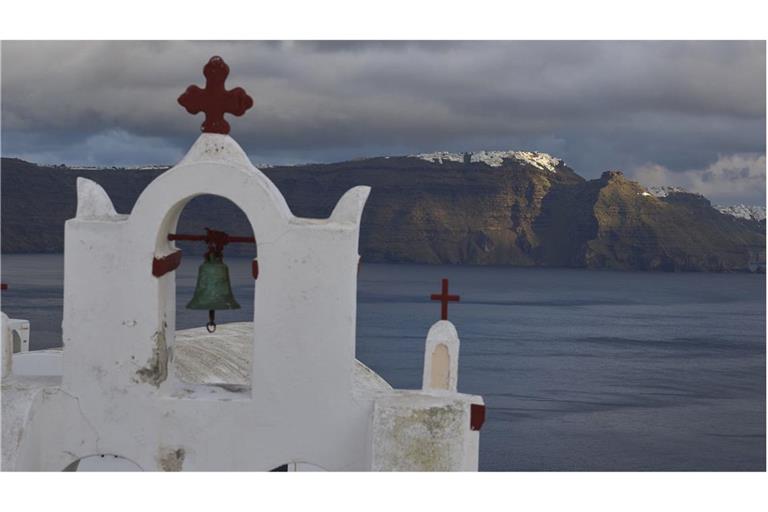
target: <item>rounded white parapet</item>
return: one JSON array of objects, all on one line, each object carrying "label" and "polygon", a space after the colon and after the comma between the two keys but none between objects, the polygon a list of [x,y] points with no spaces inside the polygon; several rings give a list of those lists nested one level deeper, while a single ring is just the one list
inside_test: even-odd
[{"label": "rounded white parapet", "polygon": [[431,327],[427,336],[425,347],[422,389],[426,391],[439,391],[456,392],[458,377],[458,361],[460,344],[458,334],[454,325],[449,320],[440,320]]}]

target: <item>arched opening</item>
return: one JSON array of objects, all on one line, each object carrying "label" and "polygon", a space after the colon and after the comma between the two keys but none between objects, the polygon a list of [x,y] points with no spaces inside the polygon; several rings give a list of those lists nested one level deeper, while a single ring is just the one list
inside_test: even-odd
[{"label": "arched opening", "polygon": [[16,353],[21,352],[22,348],[22,339],[17,330],[12,330],[12,349],[13,353]]},{"label": "arched opening", "polygon": [[270,472],[324,472],[328,470],[316,465],[306,462],[300,462],[294,461],[276,467],[270,470]]},{"label": "arched opening", "polygon": [[450,385],[450,357],[448,349],[446,345],[440,342],[435,348],[432,354],[431,369],[431,377],[430,386],[434,389],[443,389],[448,390]]},{"label": "arched opening", "polygon": [[118,455],[110,454],[99,454],[81,458],[68,465],[63,471],[68,472],[107,472],[142,471],[141,467],[132,461]]},{"label": "arched opening", "polygon": [[[227,267],[225,273],[210,274],[212,259],[205,257],[211,247],[204,241],[177,240],[173,242],[183,255],[180,265],[175,269],[175,320],[174,355],[171,365],[177,379],[186,384],[215,385],[230,391],[239,391],[250,388],[251,357],[253,342],[252,326],[254,302],[256,243],[231,242],[223,246],[221,262]],[[231,237],[254,238],[251,225],[243,211],[230,201],[220,196],[202,195],[191,199],[181,211],[174,235],[206,235],[206,228],[225,233]],[[208,305],[215,309],[215,330],[210,333]],[[231,292],[231,300],[226,301],[225,309],[219,309],[223,303],[217,299]],[[191,301],[195,309],[187,308]],[[238,304],[237,309],[227,309]]]},{"label": "arched opening", "polygon": [[29,338],[30,334],[29,321],[21,319],[10,319],[9,322],[10,333],[12,345],[12,353],[29,352]]}]

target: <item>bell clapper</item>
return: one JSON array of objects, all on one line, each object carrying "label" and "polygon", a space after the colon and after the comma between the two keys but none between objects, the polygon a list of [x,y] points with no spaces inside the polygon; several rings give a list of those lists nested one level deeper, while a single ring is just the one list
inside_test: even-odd
[{"label": "bell clapper", "polygon": [[211,333],[215,332],[216,328],[215,317],[215,310],[209,310],[209,321],[206,325],[206,328],[209,333]]}]

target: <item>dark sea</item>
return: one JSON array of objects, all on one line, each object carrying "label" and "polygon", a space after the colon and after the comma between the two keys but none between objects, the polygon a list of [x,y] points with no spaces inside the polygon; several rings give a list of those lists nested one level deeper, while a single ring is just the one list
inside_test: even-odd
[{"label": "dark sea", "polygon": [[[450,277],[451,291],[461,295],[461,303],[450,305],[450,317],[461,337],[459,391],[482,395],[487,403],[487,420],[481,432],[480,469],[499,471],[646,470],[715,471],[766,470],[766,329],[765,276],[748,274],[658,273],[489,267],[362,264],[359,281],[357,357],[398,388],[417,388],[421,386],[424,340],[430,325],[439,318],[439,305],[428,300],[430,293],[439,292],[440,278]],[[59,255],[2,255],[2,280],[11,287],[2,294],[2,309],[11,317],[30,319],[32,349],[61,345],[63,256]],[[244,309],[217,313],[218,322],[250,320],[252,308],[249,259],[229,259],[235,294]],[[192,294],[198,261],[189,257],[178,270],[178,303],[183,305]],[[203,325],[205,313],[178,308],[178,329]]]}]

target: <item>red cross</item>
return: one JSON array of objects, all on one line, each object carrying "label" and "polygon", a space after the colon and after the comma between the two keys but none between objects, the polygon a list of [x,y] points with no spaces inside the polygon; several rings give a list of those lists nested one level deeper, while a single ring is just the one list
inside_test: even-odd
[{"label": "red cross", "polygon": [[202,89],[195,85],[190,85],[184,93],[178,98],[178,102],[191,114],[196,114],[202,111],[206,117],[201,127],[202,132],[211,133],[228,134],[230,130],[230,124],[223,118],[226,112],[240,117],[247,110],[253,106],[253,99],[240,87],[227,91],[224,84],[229,72],[229,67],[221,57],[213,56],[204,67],[203,73],[206,78],[206,87]]},{"label": "red cross", "polygon": [[442,290],[441,294],[431,294],[431,300],[436,301],[441,301],[441,320],[448,320],[448,302],[460,302],[460,295],[452,295],[448,294],[448,279],[443,277],[442,282]]}]

